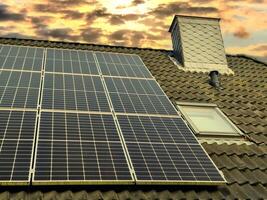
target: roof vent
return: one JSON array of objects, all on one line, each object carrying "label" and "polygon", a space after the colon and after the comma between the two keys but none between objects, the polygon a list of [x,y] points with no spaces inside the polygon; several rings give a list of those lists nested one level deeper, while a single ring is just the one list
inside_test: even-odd
[{"label": "roof vent", "polygon": [[219,79],[219,72],[217,71],[211,71],[209,74],[210,78],[210,82],[209,80],[210,85],[211,85],[217,89],[217,90],[221,90],[222,89]]},{"label": "roof vent", "polygon": [[183,66],[182,68],[187,71],[195,71],[204,72],[217,71],[223,74],[233,74],[233,71],[228,67],[222,37],[219,23],[220,19],[216,18],[198,17],[186,16],[180,15],[176,15],[173,20],[171,26],[169,30],[171,33],[173,46],[175,57]]}]

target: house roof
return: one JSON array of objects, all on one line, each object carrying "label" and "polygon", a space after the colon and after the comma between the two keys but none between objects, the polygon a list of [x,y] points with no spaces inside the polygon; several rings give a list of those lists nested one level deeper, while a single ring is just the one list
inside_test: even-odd
[{"label": "house roof", "polygon": [[201,143],[217,166],[224,174],[228,184],[221,186],[155,186],[151,185],[143,186],[81,186],[35,187],[31,186],[27,187],[4,187],[0,188],[0,200],[5,199],[92,199],[169,199],[198,198],[202,199],[241,198],[258,198],[267,199],[267,105],[267,65],[245,56],[237,56],[227,55],[228,66],[234,71],[235,75],[222,75],[220,78],[224,90],[218,91],[208,84],[208,74],[204,73],[199,73],[185,72],[181,70],[170,60],[169,56],[171,52],[167,50],[148,49],[127,47],[87,44],[56,42],[22,39],[14,39],[0,38],[0,43],[4,44],[25,45],[72,49],[79,49],[138,54],[155,77],[165,92],[173,103],[179,101],[203,103],[213,103],[217,105],[245,135],[245,139],[250,143],[205,142]]}]

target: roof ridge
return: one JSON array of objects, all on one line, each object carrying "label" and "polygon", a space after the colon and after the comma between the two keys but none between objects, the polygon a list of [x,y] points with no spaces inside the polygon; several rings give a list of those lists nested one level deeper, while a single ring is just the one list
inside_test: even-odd
[{"label": "roof ridge", "polygon": [[47,40],[39,39],[27,38],[23,38],[5,37],[1,37],[0,35],[0,43],[2,39],[3,40],[13,40],[37,42],[56,43],[54,44],[59,43],[67,44],[78,45],[87,45],[94,46],[105,47],[118,48],[135,49],[143,50],[160,51],[165,51],[169,52],[173,50],[161,49],[153,48],[149,48],[135,47],[123,46],[100,44],[89,43],[79,42],[70,41],[54,40]]},{"label": "roof ridge", "polygon": [[252,60],[255,62],[262,64],[266,66],[267,66],[267,62],[263,61],[260,60],[253,56],[244,54],[226,54],[229,56],[237,57],[241,57]]}]

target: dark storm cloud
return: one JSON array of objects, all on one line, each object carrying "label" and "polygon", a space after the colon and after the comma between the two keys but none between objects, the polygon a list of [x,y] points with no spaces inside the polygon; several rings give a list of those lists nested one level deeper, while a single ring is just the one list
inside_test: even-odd
[{"label": "dark storm cloud", "polygon": [[179,13],[194,14],[202,14],[213,13],[217,13],[218,11],[218,9],[214,7],[204,7],[200,6],[196,7],[197,6],[191,6],[190,3],[184,2],[180,3],[175,3],[165,4],[161,4],[156,8],[154,10],[150,11],[150,14],[160,18],[169,17],[167,16],[172,16],[175,14]]},{"label": "dark storm cloud", "polygon": [[247,30],[243,27],[239,27],[233,34],[235,37],[243,39],[249,38],[250,36],[249,32],[247,32]]},{"label": "dark storm cloud", "polygon": [[100,41],[100,39],[103,35],[102,29],[98,28],[88,28],[84,29],[80,29],[81,33],[80,35],[81,35],[82,40],[83,40],[90,43],[99,43]]},{"label": "dark storm cloud", "polygon": [[8,6],[1,3],[0,4],[0,21],[21,21],[25,19],[26,15],[24,14],[18,13],[14,13],[9,11],[9,7]]}]

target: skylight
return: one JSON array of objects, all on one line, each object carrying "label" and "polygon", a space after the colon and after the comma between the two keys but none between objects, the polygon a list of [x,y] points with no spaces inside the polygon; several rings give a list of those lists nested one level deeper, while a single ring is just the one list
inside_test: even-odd
[{"label": "skylight", "polygon": [[194,130],[196,134],[203,135],[214,135],[239,136],[242,134],[240,131],[215,104],[208,104],[186,103],[178,103],[178,108]]}]

